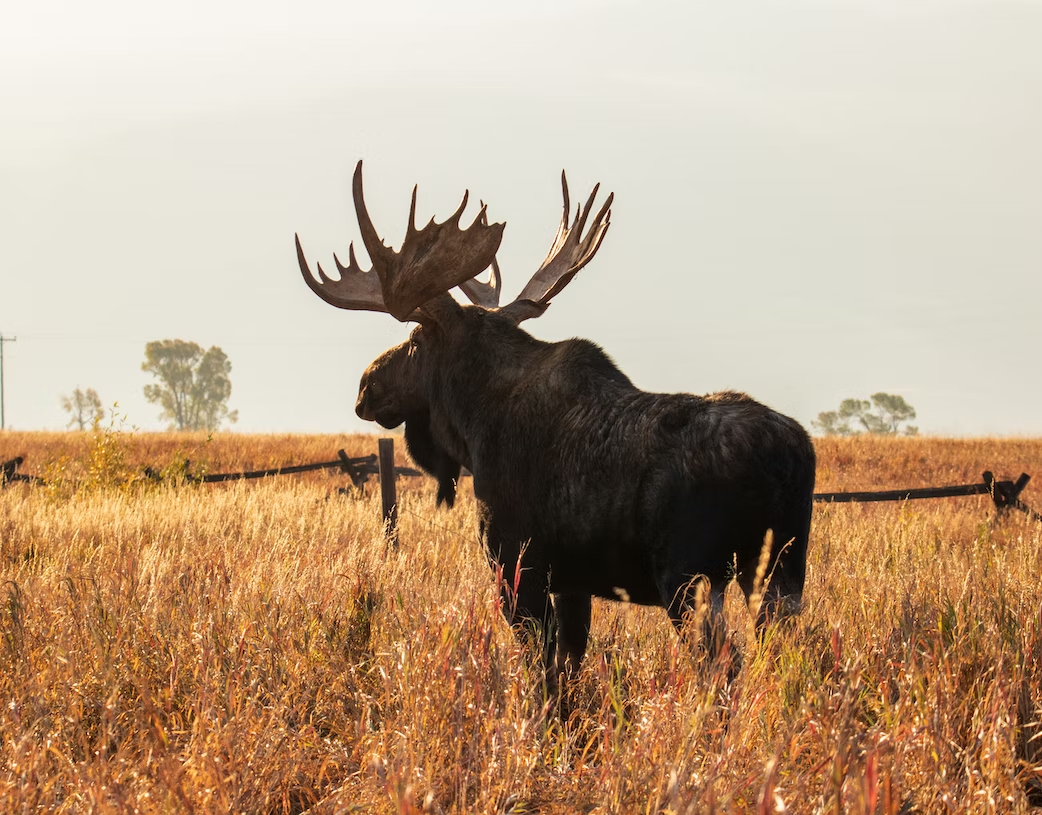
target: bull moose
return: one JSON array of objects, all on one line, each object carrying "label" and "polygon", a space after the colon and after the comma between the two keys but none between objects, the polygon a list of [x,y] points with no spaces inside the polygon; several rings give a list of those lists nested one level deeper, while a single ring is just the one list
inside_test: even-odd
[{"label": "bull moose", "polygon": [[[449,220],[415,228],[416,187],[403,246],[397,252],[383,244],[365,207],[360,160],[353,175],[353,197],[361,237],[373,265],[368,273],[360,267],[351,244],[347,267],[334,255],[340,279],[312,275],[297,236],[295,249],[306,284],[324,301],[339,308],[387,312],[400,321],[417,323],[407,341],[380,355],[362,375],[356,413],[389,429],[404,424],[407,450],[418,465],[438,480],[438,502],[452,506],[462,466],[472,473],[482,538],[490,556],[511,576],[521,560],[522,578],[508,604],[523,633],[543,632],[551,680],[576,669],[586,650],[593,596],[665,607],[678,629],[708,587],[707,629],[718,643],[725,586],[735,577],[747,597],[752,595],[765,538],[771,541],[768,564],[770,575],[758,621],[761,626],[775,614],[798,611],[802,599],[815,472],[815,453],[801,425],[738,392],[705,395],[648,393],[637,388],[598,345],[580,338],[548,344],[523,331],[519,323],[539,315],[596,253],[608,229],[612,194],[590,219],[599,184],[572,220],[568,186],[562,172],[564,214],[548,256],[514,302],[500,307],[501,274],[496,259],[505,224],[488,222],[485,205],[469,228],[459,227],[468,194]],[[460,305],[448,291],[459,287],[474,305]],[[491,266],[488,283],[477,277]]]}]

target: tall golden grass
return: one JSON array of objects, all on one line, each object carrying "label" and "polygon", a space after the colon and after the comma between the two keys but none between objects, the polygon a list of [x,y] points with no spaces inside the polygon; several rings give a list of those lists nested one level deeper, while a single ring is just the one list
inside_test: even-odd
[{"label": "tall golden grass", "polygon": [[[1042,800],[1042,668],[1042,527],[1017,513],[998,519],[988,497],[896,504],[819,506],[815,512],[804,613],[758,638],[745,635],[749,617],[738,592],[730,593],[727,614],[743,650],[743,667],[733,682],[678,639],[661,609],[597,603],[590,648],[562,715],[546,708],[540,672],[503,621],[466,487],[454,512],[435,510],[432,487],[420,478],[400,481],[401,545],[389,550],[382,535],[377,489],[360,498],[337,493],[347,480],[334,472],[219,485],[154,485],[134,478],[144,464],[176,476],[184,461],[210,472],[267,467],[374,452],[374,437],[132,435],[111,429],[81,434],[0,434],[0,460],[25,454],[25,471],[49,475],[51,486],[11,486],[0,493],[0,812],[628,813],[779,812],[805,813],[1026,812]],[[1042,476],[1042,440],[858,439],[819,440],[819,490],[888,488],[976,482],[985,468],[1012,479],[1024,471]],[[1032,483],[1022,497],[1042,507],[1042,487]]]}]

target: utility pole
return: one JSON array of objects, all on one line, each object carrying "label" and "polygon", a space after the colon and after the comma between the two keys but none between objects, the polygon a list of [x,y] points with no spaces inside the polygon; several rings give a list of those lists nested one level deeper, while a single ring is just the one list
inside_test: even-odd
[{"label": "utility pole", "polygon": [[16,341],[17,337],[4,337],[0,332],[0,430],[5,430],[4,393],[3,364],[3,346],[5,342],[12,342]]}]

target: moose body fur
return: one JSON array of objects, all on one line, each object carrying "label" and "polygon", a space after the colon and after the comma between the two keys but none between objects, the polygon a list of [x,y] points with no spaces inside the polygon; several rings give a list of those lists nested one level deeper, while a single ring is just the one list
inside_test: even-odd
[{"label": "moose body fur", "polygon": [[491,557],[511,576],[520,557],[523,577],[510,605],[522,622],[545,625],[550,646],[558,635],[558,668],[577,665],[586,647],[592,596],[666,607],[677,624],[692,601],[686,589],[695,577],[709,580],[712,608],[720,610],[724,588],[733,576],[750,595],[767,529],[773,531],[772,574],[765,598],[768,605],[798,608],[803,587],[816,458],[809,437],[798,423],[737,392],[704,395],[648,393],[637,388],[597,345],[581,339],[547,344],[534,338],[508,318],[480,308],[449,306],[456,314],[435,328],[417,327],[409,341],[382,355],[363,376],[357,411],[391,428],[404,421],[406,442],[415,462],[439,480],[439,499],[452,503],[461,465],[471,471],[484,540]]}]

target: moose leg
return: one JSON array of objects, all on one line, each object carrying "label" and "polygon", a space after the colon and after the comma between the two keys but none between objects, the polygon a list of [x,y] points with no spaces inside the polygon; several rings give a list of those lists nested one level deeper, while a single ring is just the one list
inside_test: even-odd
[{"label": "moose leg", "polygon": [[505,586],[501,589],[503,612],[508,622],[513,626],[520,639],[534,645],[537,638],[552,642],[553,634],[553,610],[547,589],[546,581],[536,581],[534,575],[526,574],[525,578],[515,591]]},{"label": "moose leg", "polygon": [[773,619],[783,619],[799,613],[802,606],[802,597],[806,574],[807,541],[809,535],[810,509],[797,513],[793,523],[778,523],[771,533],[771,550],[765,576],[766,586],[757,585],[758,558],[743,565],[737,580],[747,599],[751,600],[757,591],[762,595],[756,623],[757,630],[762,631]]},{"label": "moose leg", "polygon": [[703,644],[714,659],[720,656],[728,643],[723,611],[725,590],[733,575],[733,561],[730,553],[735,552],[736,520],[741,521],[745,508],[729,490],[703,488],[678,498],[669,515],[669,523],[656,550],[654,569],[661,602],[666,607],[675,626],[681,631],[686,618],[691,616],[700,621],[700,634]]},{"label": "moose leg", "polygon": [[[486,505],[479,501],[480,530],[491,559],[500,575],[501,608],[508,623],[533,657],[541,657],[541,664],[545,672],[547,688],[551,694],[556,693],[558,672],[554,660],[558,636],[554,610],[549,593],[549,570],[545,563],[529,555],[516,541],[530,539],[530,535],[512,527],[506,530],[488,514]],[[565,610],[564,615],[572,620],[565,635],[567,642],[578,639],[574,633],[576,614]],[[582,646],[584,651],[586,639],[583,635]],[[589,609],[586,618],[588,627]]]},{"label": "moose leg", "polygon": [[763,625],[775,618],[785,618],[799,613],[802,609],[802,597],[805,578],[805,563],[802,556],[797,564],[795,558],[781,561],[774,578],[764,594],[758,625]]},{"label": "moose leg", "polygon": [[586,650],[590,628],[592,603],[591,596],[587,594],[567,593],[554,594],[554,608],[557,639],[556,648],[556,672],[567,681],[577,673]]},{"label": "moose leg", "polygon": [[807,554],[813,504],[812,499],[813,479],[807,488],[808,496],[803,503],[792,508],[785,522],[779,524],[775,534],[775,546],[779,548],[774,575],[766,595],[763,614],[785,617],[801,612],[806,573]]},{"label": "moose leg", "polygon": [[539,569],[528,568],[518,571],[516,560],[505,560],[502,564],[503,574],[520,574],[520,579],[512,586],[505,579],[500,588],[502,601],[501,606],[506,620],[513,628],[515,634],[533,655],[539,655],[545,668],[548,682],[552,687],[556,685],[556,671],[552,669],[557,639],[554,609],[550,600],[547,575]]},{"label": "moose leg", "polygon": [[726,580],[720,580],[714,583],[704,576],[699,576],[692,579],[675,578],[662,581],[660,588],[663,604],[667,609],[671,620],[678,633],[686,637],[691,636],[691,628],[685,625],[691,620],[698,621],[701,617],[701,624],[695,635],[697,639],[696,644],[702,644],[714,659],[720,655],[726,643],[726,625],[723,613]]}]

